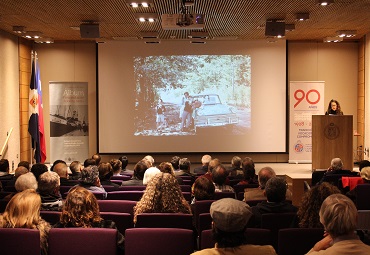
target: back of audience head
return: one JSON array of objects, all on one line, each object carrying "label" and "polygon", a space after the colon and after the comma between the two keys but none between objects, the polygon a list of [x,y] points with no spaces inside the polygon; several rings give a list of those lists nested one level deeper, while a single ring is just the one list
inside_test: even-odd
[{"label": "back of audience head", "polygon": [[234,156],[231,161],[231,165],[234,167],[239,168],[241,168],[242,161],[240,157],[238,156]]},{"label": "back of audience head", "polygon": [[81,176],[80,181],[82,184],[94,186],[100,186],[99,171],[97,166],[95,165],[93,166],[91,165],[86,167],[81,170]]},{"label": "back of audience head", "polygon": [[285,201],[286,197],[287,185],[286,181],[282,178],[277,177],[273,177],[268,180],[266,184],[265,191],[268,203],[269,202],[275,202],[277,203]]},{"label": "back of audience head", "polygon": [[180,157],[178,156],[173,156],[170,163],[171,163],[174,169],[177,170],[179,169],[179,163]]},{"label": "back of audience head", "polygon": [[123,169],[122,166],[122,162],[118,159],[111,159],[110,162],[110,164],[112,167],[113,174],[120,174],[121,170]]},{"label": "back of audience head", "polygon": [[42,173],[44,173],[48,171],[48,167],[44,164],[40,163],[35,163],[37,164],[33,164],[31,168],[31,172],[33,173],[36,178],[37,181],[39,177]]},{"label": "back of audience head", "polygon": [[22,192],[23,190],[30,189],[37,190],[38,188],[38,183],[33,173],[29,172],[18,177],[15,183],[15,188],[17,191],[18,192]]},{"label": "back of audience head", "polygon": [[84,163],[84,167],[90,166],[93,165],[97,165],[96,160],[92,158],[89,158],[85,160]]},{"label": "back of audience head", "polygon": [[365,167],[361,170],[360,175],[364,182],[366,183],[370,183],[370,166],[366,166],[368,167]]},{"label": "back of audience head", "polygon": [[168,173],[174,176],[175,175],[173,165],[171,163],[167,162],[162,162],[158,167],[159,170],[164,173]]},{"label": "back of audience head", "polygon": [[60,163],[58,163],[54,165],[53,166],[53,171],[58,174],[60,178],[66,178],[67,180],[68,176],[68,167],[66,163],[58,162]]},{"label": "back of audience head", "polygon": [[155,160],[154,162],[154,158],[150,155],[148,155],[146,156],[142,159],[148,162],[148,168],[154,166]]},{"label": "back of audience head", "polygon": [[198,177],[195,181],[193,186],[193,190],[194,196],[197,201],[204,200],[210,200],[214,199],[215,187],[212,181],[205,177]]},{"label": "back of audience head", "polygon": [[40,215],[41,199],[39,194],[33,189],[27,189],[14,195],[8,203],[4,212],[0,220],[0,225],[5,228],[5,225],[9,225],[13,228],[36,228],[36,226],[40,220]]},{"label": "back of audience head", "polygon": [[110,178],[113,174],[113,169],[110,163],[105,162],[101,162],[98,167],[99,174],[99,178],[102,180],[109,180]]},{"label": "back of audience head", "polygon": [[60,219],[60,223],[65,226],[84,227],[92,227],[94,223],[99,223],[102,219],[100,216],[99,208],[97,200],[93,193],[89,191],[82,187],[76,186],[71,189],[68,194],[64,203]]},{"label": "back of audience head", "polygon": [[0,172],[4,172],[8,173],[10,168],[9,167],[9,161],[6,159],[0,159]]},{"label": "back of audience head", "polygon": [[54,171],[54,167],[58,164],[61,164],[59,163],[66,165],[67,167],[67,163],[63,160],[59,160],[59,159],[55,161],[54,161],[51,167],[50,166],[50,171]]},{"label": "back of audience head", "polygon": [[320,208],[324,200],[329,196],[333,194],[339,194],[340,190],[335,186],[327,182],[324,182],[321,184],[313,187],[303,195],[299,209],[297,213],[299,220],[299,227],[306,228],[324,228],[320,222],[319,214]]},{"label": "back of audience head", "polygon": [[129,163],[128,158],[127,156],[121,156],[119,159],[119,160],[122,164],[121,166],[123,170],[126,169],[126,168],[128,164]]},{"label": "back of audience head", "polygon": [[359,167],[359,171],[361,172],[361,170],[365,167],[370,167],[370,161],[366,160],[363,160],[358,163]]},{"label": "back of audience head", "polygon": [[341,170],[343,166],[343,163],[341,159],[339,158],[333,158],[331,161],[331,165],[329,170]]},{"label": "back of audience head", "polygon": [[258,173],[258,179],[259,185],[261,189],[265,189],[266,184],[269,179],[276,176],[276,174],[274,170],[270,167],[266,166],[268,167],[263,167]]},{"label": "back of audience head", "polygon": [[29,172],[29,169],[25,168],[27,167],[22,166],[18,166],[15,171],[15,173],[14,178],[16,179],[20,176]]},{"label": "back of audience head", "polygon": [[18,167],[22,166],[28,169],[29,171],[30,167],[30,163],[27,161],[21,161],[18,163]]},{"label": "back of audience head", "polygon": [[135,165],[134,170],[134,175],[133,173],[134,177],[135,177],[140,180],[143,180],[145,171],[148,169],[148,166],[146,162],[147,161],[141,160]]},{"label": "back of audience head", "polygon": [[357,210],[353,202],[349,198],[342,194],[333,194],[326,198],[322,204],[320,211],[320,221],[324,226],[325,230],[333,239],[341,236],[348,235],[352,234],[357,227]]},{"label": "back of audience head", "polygon": [[213,169],[217,166],[221,164],[220,160],[216,158],[212,159],[209,163],[208,168],[208,172],[211,173],[212,173]]},{"label": "back of audience head", "polygon": [[157,174],[161,172],[158,168],[154,167],[151,167],[147,169],[144,174],[143,180],[143,184],[146,185],[147,185],[150,180]]},{"label": "back of audience head", "polygon": [[212,174],[212,179],[214,183],[218,185],[222,185],[225,184],[228,174],[228,173],[225,167],[221,164],[219,164],[213,169]]},{"label": "back of audience head", "polygon": [[95,160],[95,164],[98,166],[100,164],[101,160],[101,156],[97,153],[93,155],[92,158],[93,159]]},{"label": "back of audience head", "polygon": [[60,182],[60,178],[58,174],[55,172],[54,172],[49,171],[44,173],[39,176],[38,185],[38,190],[40,194],[49,194],[58,195],[59,193]]},{"label": "back of audience head", "polygon": [[229,198],[224,198],[212,203],[210,209],[210,213],[213,221],[212,228],[213,239],[217,242],[217,247],[222,248],[236,247],[245,244],[246,241],[245,232],[246,227],[249,220],[252,216],[252,212],[249,206],[244,202],[235,199]]},{"label": "back of audience head", "polygon": [[190,169],[191,163],[189,159],[187,158],[181,158],[179,161],[179,169],[185,172],[190,173]]},{"label": "back of audience head", "polygon": [[243,157],[242,164],[242,165],[243,170],[245,166],[249,166],[251,165],[254,169],[255,167],[255,165],[253,160],[251,160],[253,159],[249,157],[245,157],[244,159]]},{"label": "back of audience head", "polygon": [[72,162],[71,162],[69,167],[72,173],[72,175],[76,175],[76,174],[81,172],[82,167],[83,167],[80,161],[74,161]]},{"label": "back of audience head", "polygon": [[253,179],[255,176],[255,168],[253,160],[249,157],[246,157],[243,159],[242,166],[244,178],[246,180],[253,180]]},{"label": "back of audience head", "polygon": [[211,156],[206,154],[207,155],[203,155],[201,159],[201,161],[202,165],[207,166],[208,166],[210,162],[212,159],[212,157]]}]

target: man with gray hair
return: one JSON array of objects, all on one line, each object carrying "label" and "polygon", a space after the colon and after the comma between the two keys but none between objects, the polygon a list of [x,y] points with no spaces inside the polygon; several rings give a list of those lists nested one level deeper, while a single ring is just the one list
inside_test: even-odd
[{"label": "man with gray hair", "polygon": [[[266,200],[266,196],[264,194],[264,190],[267,182],[270,178],[275,177],[276,177],[276,173],[275,172],[271,167],[267,166],[262,168],[261,168],[259,172],[258,173],[258,179],[259,187],[257,188],[246,188],[245,190],[244,197],[243,201],[245,202],[249,200]],[[291,191],[287,188],[286,194],[286,198],[287,200],[291,200],[292,199],[292,195]]]},{"label": "man with gray hair", "polygon": [[54,211],[61,211],[63,204],[62,198],[59,191],[60,185],[60,179],[59,175],[55,172],[48,171],[40,175],[38,181],[38,193],[40,194],[41,200],[41,210]]},{"label": "man with gray hair", "polygon": [[81,186],[94,193],[102,193],[104,200],[107,196],[107,193],[100,183],[98,166],[94,165],[91,165],[86,167],[81,170],[81,175],[80,182],[79,186]]},{"label": "man with gray hair", "polygon": [[21,192],[24,190],[28,189],[32,189],[37,190],[38,186],[38,184],[36,178],[33,173],[29,172],[24,174],[23,174],[17,178],[16,182],[15,183],[15,190],[16,188],[17,192]]},{"label": "man with gray hair", "polygon": [[201,159],[202,166],[201,166],[194,168],[194,173],[197,174],[204,174],[208,171],[208,167],[209,163],[212,159],[213,158],[209,155],[203,155]]},{"label": "man with gray hair", "polygon": [[323,176],[319,183],[326,182],[328,182],[335,186],[338,186],[338,180],[342,178],[342,176],[358,176],[359,173],[355,172],[354,172],[351,170],[344,170],[343,167],[343,163],[341,159],[339,158],[333,158],[331,161],[331,165],[328,169],[328,170]]}]

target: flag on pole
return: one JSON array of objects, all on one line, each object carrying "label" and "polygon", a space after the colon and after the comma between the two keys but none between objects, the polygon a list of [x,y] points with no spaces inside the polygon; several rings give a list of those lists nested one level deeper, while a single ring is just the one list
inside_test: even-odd
[{"label": "flag on pole", "polygon": [[40,78],[40,74],[37,61],[37,53],[32,54],[31,61],[31,76],[29,96],[29,121],[28,132],[30,133],[32,140],[32,147],[34,150],[34,158],[37,163],[44,163],[46,158],[46,152],[44,132],[43,112],[41,86]]}]

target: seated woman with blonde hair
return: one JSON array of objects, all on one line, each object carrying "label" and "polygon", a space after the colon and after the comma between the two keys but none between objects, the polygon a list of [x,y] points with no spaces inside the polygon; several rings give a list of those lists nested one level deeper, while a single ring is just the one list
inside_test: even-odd
[{"label": "seated woman with blonde hair", "polygon": [[40,239],[41,255],[47,255],[48,245],[47,240],[49,231],[51,227],[49,223],[43,220],[40,216],[41,199],[39,194],[33,189],[27,189],[23,191],[14,195],[7,205],[5,211],[0,217],[0,228],[19,228],[38,229],[40,232]]},{"label": "seated woman with blonde hair", "polygon": [[[99,206],[96,198],[93,193],[82,187],[76,186],[69,191],[64,204],[59,222],[52,227],[59,228],[81,227],[84,228],[108,228],[117,229],[114,221],[109,220],[105,220],[102,218],[100,216]],[[124,238],[122,234],[117,230],[117,246],[120,250],[124,250]]]},{"label": "seated woman with blonde hair", "polygon": [[182,213],[191,214],[191,210],[189,204],[185,199],[182,193],[179,185],[175,177],[168,173],[158,173],[150,180],[141,199],[134,208],[134,223],[136,223],[137,215],[141,213]]}]

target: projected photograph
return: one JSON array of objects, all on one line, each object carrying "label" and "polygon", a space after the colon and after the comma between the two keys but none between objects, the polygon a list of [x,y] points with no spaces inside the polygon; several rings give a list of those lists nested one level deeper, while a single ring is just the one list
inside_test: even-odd
[{"label": "projected photograph", "polygon": [[251,55],[183,55],[175,56],[166,56],[134,57],[135,93],[135,136],[179,136],[204,134],[209,135],[213,133],[229,135],[244,135],[251,127]]}]

